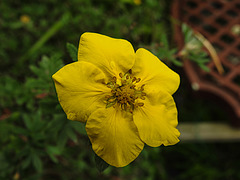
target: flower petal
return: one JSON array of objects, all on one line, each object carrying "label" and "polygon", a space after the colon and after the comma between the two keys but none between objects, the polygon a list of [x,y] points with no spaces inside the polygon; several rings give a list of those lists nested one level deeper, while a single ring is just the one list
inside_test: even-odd
[{"label": "flower petal", "polygon": [[147,94],[146,98],[144,101],[144,106],[136,108],[133,113],[133,119],[138,129],[141,138],[143,142],[150,146],[155,147],[162,145],[160,144],[169,145],[174,145],[179,141],[178,138],[180,134],[176,127],[178,123],[177,118],[177,111],[174,100],[173,100],[172,96],[165,92],[157,92],[159,93],[153,92],[146,92]]},{"label": "flower petal", "polygon": [[142,84],[146,84],[145,88],[149,88],[150,89],[155,88],[160,89],[166,91],[172,95],[177,89],[179,85],[180,81],[179,75],[173,71],[169,68],[154,55],[148,51],[142,48],[141,48],[137,50],[136,55],[136,60],[134,65],[132,69],[133,72],[136,77],[140,77],[142,79],[139,84],[141,86]]},{"label": "flower petal", "polygon": [[106,78],[103,72],[98,68],[94,65],[90,63],[81,61],[83,62],[77,62],[69,64],[65,66],[54,74],[52,77],[55,83],[55,85],[58,96],[59,101],[63,109],[67,115],[67,118],[71,120],[76,120],[80,121],[85,122],[90,113],[100,107],[104,107],[106,105],[102,102],[105,94],[110,91],[106,86]]},{"label": "flower petal", "polygon": [[110,107],[112,108],[103,108],[96,111],[92,113],[87,122],[86,126],[86,130],[92,144],[92,147],[96,154],[109,164],[116,167],[122,167],[127,165],[135,159],[136,159],[144,147],[144,143],[140,139],[137,129],[132,119],[132,114],[121,110],[116,108]]},{"label": "flower petal", "polygon": [[125,40],[112,38],[107,36],[95,33],[90,33],[89,32],[82,34],[79,45],[78,56],[78,60],[81,61],[87,61],[92,63],[99,67],[105,74],[112,77],[113,76],[118,76],[120,72],[124,73],[131,69],[135,61],[135,53],[131,43]]}]

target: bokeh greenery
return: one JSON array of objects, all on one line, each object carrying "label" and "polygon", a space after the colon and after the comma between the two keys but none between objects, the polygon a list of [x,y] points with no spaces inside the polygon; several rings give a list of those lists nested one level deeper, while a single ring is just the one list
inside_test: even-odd
[{"label": "bokeh greenery", "polygon": [[[203,142],[193,143],[180,143],[176,146],[155,148],[146,147],[137,159],[127,167],[121,168],[109,167],[101,174],[96,167],[95,159],[83,124],[67,120],[65,115],[60,106],[57,99],[51,75],[64,65],[72,62],[75,58],[69,51],[74,50],[74,46],[78,46],[79,36],[86,31],[97,32],[110,36],[129,40],[135,48],[144,47],[150,50],[176,71],[182,75],[181,61],[176,56],[177,50],[172,39],[172,24],[169,12],[172,1],[162,0],[144,0],[140,1],[128,0],[113,1],[109,0],[72,0],[68,1],[46,0],[38,0],[34,1],[24,0],[19,1],[11,0],[0,1],[0,111],[0,180],[19,179],[27,180],[44,179],[74,180],[81,179],[122,179],[137,180],[142,179],[146,180],[161,179],[165,180],[178,179],[240,179],[239,165],[239,145],[234,143],[222,144],[207,144]],[[176,102],[179,109],[179,121],[205,121],[219,118],[219,108],[213,103],[209,102],[207,107],[203,100],[192,99],[186,79],[182,78],[182,83],[180,89],[175,95]]]}]

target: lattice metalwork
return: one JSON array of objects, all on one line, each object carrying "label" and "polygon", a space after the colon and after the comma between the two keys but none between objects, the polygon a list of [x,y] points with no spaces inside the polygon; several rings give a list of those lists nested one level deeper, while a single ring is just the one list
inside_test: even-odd
[{"label": "lattice metalwork", "polygon": [[[172,15],[181,22],[187,23],[189,25],[195,30],[202,34],[214,47],[218,55],[224,70],[223,75],[218,72],[214,62],[212,61],[207,65],[211,71],[207,73],[194,66],[191,62],[187,61],[184,65],[186,72],[190,79],[191,83],[199,85],[199,90],[213,93],[226,101],[233,109],[237,119],[237,120],[233,123],[240,127],[240,0],[174,0],[172,8]],[[177,42],[180,49],[184,44],[180,25],[176,23],[175,30],[175,38]]]}]

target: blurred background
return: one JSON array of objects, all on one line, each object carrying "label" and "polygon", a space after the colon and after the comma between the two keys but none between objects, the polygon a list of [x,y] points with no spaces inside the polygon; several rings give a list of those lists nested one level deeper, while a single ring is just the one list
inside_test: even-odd
[{"label": "blurred background", "polygon": [[[240,153],[240,147],[237,127],[233,126],[230,113],[216,101],[196,95],[197,86],[190,83],[184,69],[184,61],[187,59],[203,72],[207,73],[211,71],[207,65],[212,59],[202,48],[202,43],[198,41],[191,28],[185,25],[179,20],[173,18],[171,13],[173,0],[120,0],[116,1],[108,0],[71,0],[67,1],[47,0],[38,0],[34,1],[24,0],[19,1],[11,0],[2,0],[0,4],[0,180],[31,180],[51,179],[68,180],[89,179],[130,180],[183,180],[187,179],[198,180],[215,180],[228,179],[233,180],[240,179]],[[135,49],[143,47],[151,51],[181,76],[181,86],[174,96],[179,113],[180,130],[183,135],[180,142],[174,146],[153,148],[146,146],[142,152],[136,160],[124,168],[109,167],[101,174],[96,167],[94,156],[83,124],[67,120],[65,114],[58,103],[51,75],[66,64],[74,62],[80,36],[87,31],[101,33],[112,37],[126,39],[132,43]],[[223,141],[215,136],[210,142],[208,137],[203,138],[197,135],[199,129],[194,129],[195,125],[201,123],[221,123],[231,125],[229,132],[235,131],[234,138],[229,137]],[[181,24],[184,47],[180,48],[176,43],[174,26]],[[190,2],[188,6],[193,9],[195,4]],[[191,129],[190,136],[185,135]],[[193,19],[192,23],[198,21]],[[207,2],[202,0],[197,2]]]}]

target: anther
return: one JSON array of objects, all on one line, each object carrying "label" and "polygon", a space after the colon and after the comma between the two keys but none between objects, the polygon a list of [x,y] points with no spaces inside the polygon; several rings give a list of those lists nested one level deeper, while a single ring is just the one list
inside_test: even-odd
[{"label": "anther", "polygon": [[137,86],[135,85],[133,85],[129,88],[133,89]]},{"label": "anther", "polygon": [[135,77],[133,77],[132,82],[136,81],[137,78]]},{"label": "anther", "polygon": [[142,103],[138,103],[138,106],[142,107],[143,105],[144,107],[144,103],[140,102]]},{"label": "anther", "polygon": [[145,84],[143,84],[140,89],[142,92],[144,89]]},{"label": "anther", "polygon": [[109,95],[106,95],[105,98],[108,99],[112,96]]},{"label": "anther", "polygon": [[146,96],[146,93],[144,92],[143,91],[141,95],[143,96]]},{"label": "anther", "polygon": [[115,101],[117,99],[109,99],[108,101],[111,103]]},{"label": "anther", "polygon": [[136,78],[136,83],[140,82],[141,80],[139,77],[137,80]]},{"label": "anther", "polygon": [[141,81],[141,78],[133,77],[132,74],[132,70],[129,70],[126,74],[120,73],[119,72],[120,81],[122,82],[117,83],[117,77],[113,76],[109,83],[106,83],[107,87],[111,88],[111,95],[107,95],[105,96],[106,108],[113,107],[119,107],[123,110],[133,113],[133,112],[135,108],[144,106],[144,103],[141,102],[137,104],[136,99],[146,100],[145,99],[146,94],[147,93],[143,92],[145,84],[144,84],[137,88],[135,84]]}]

